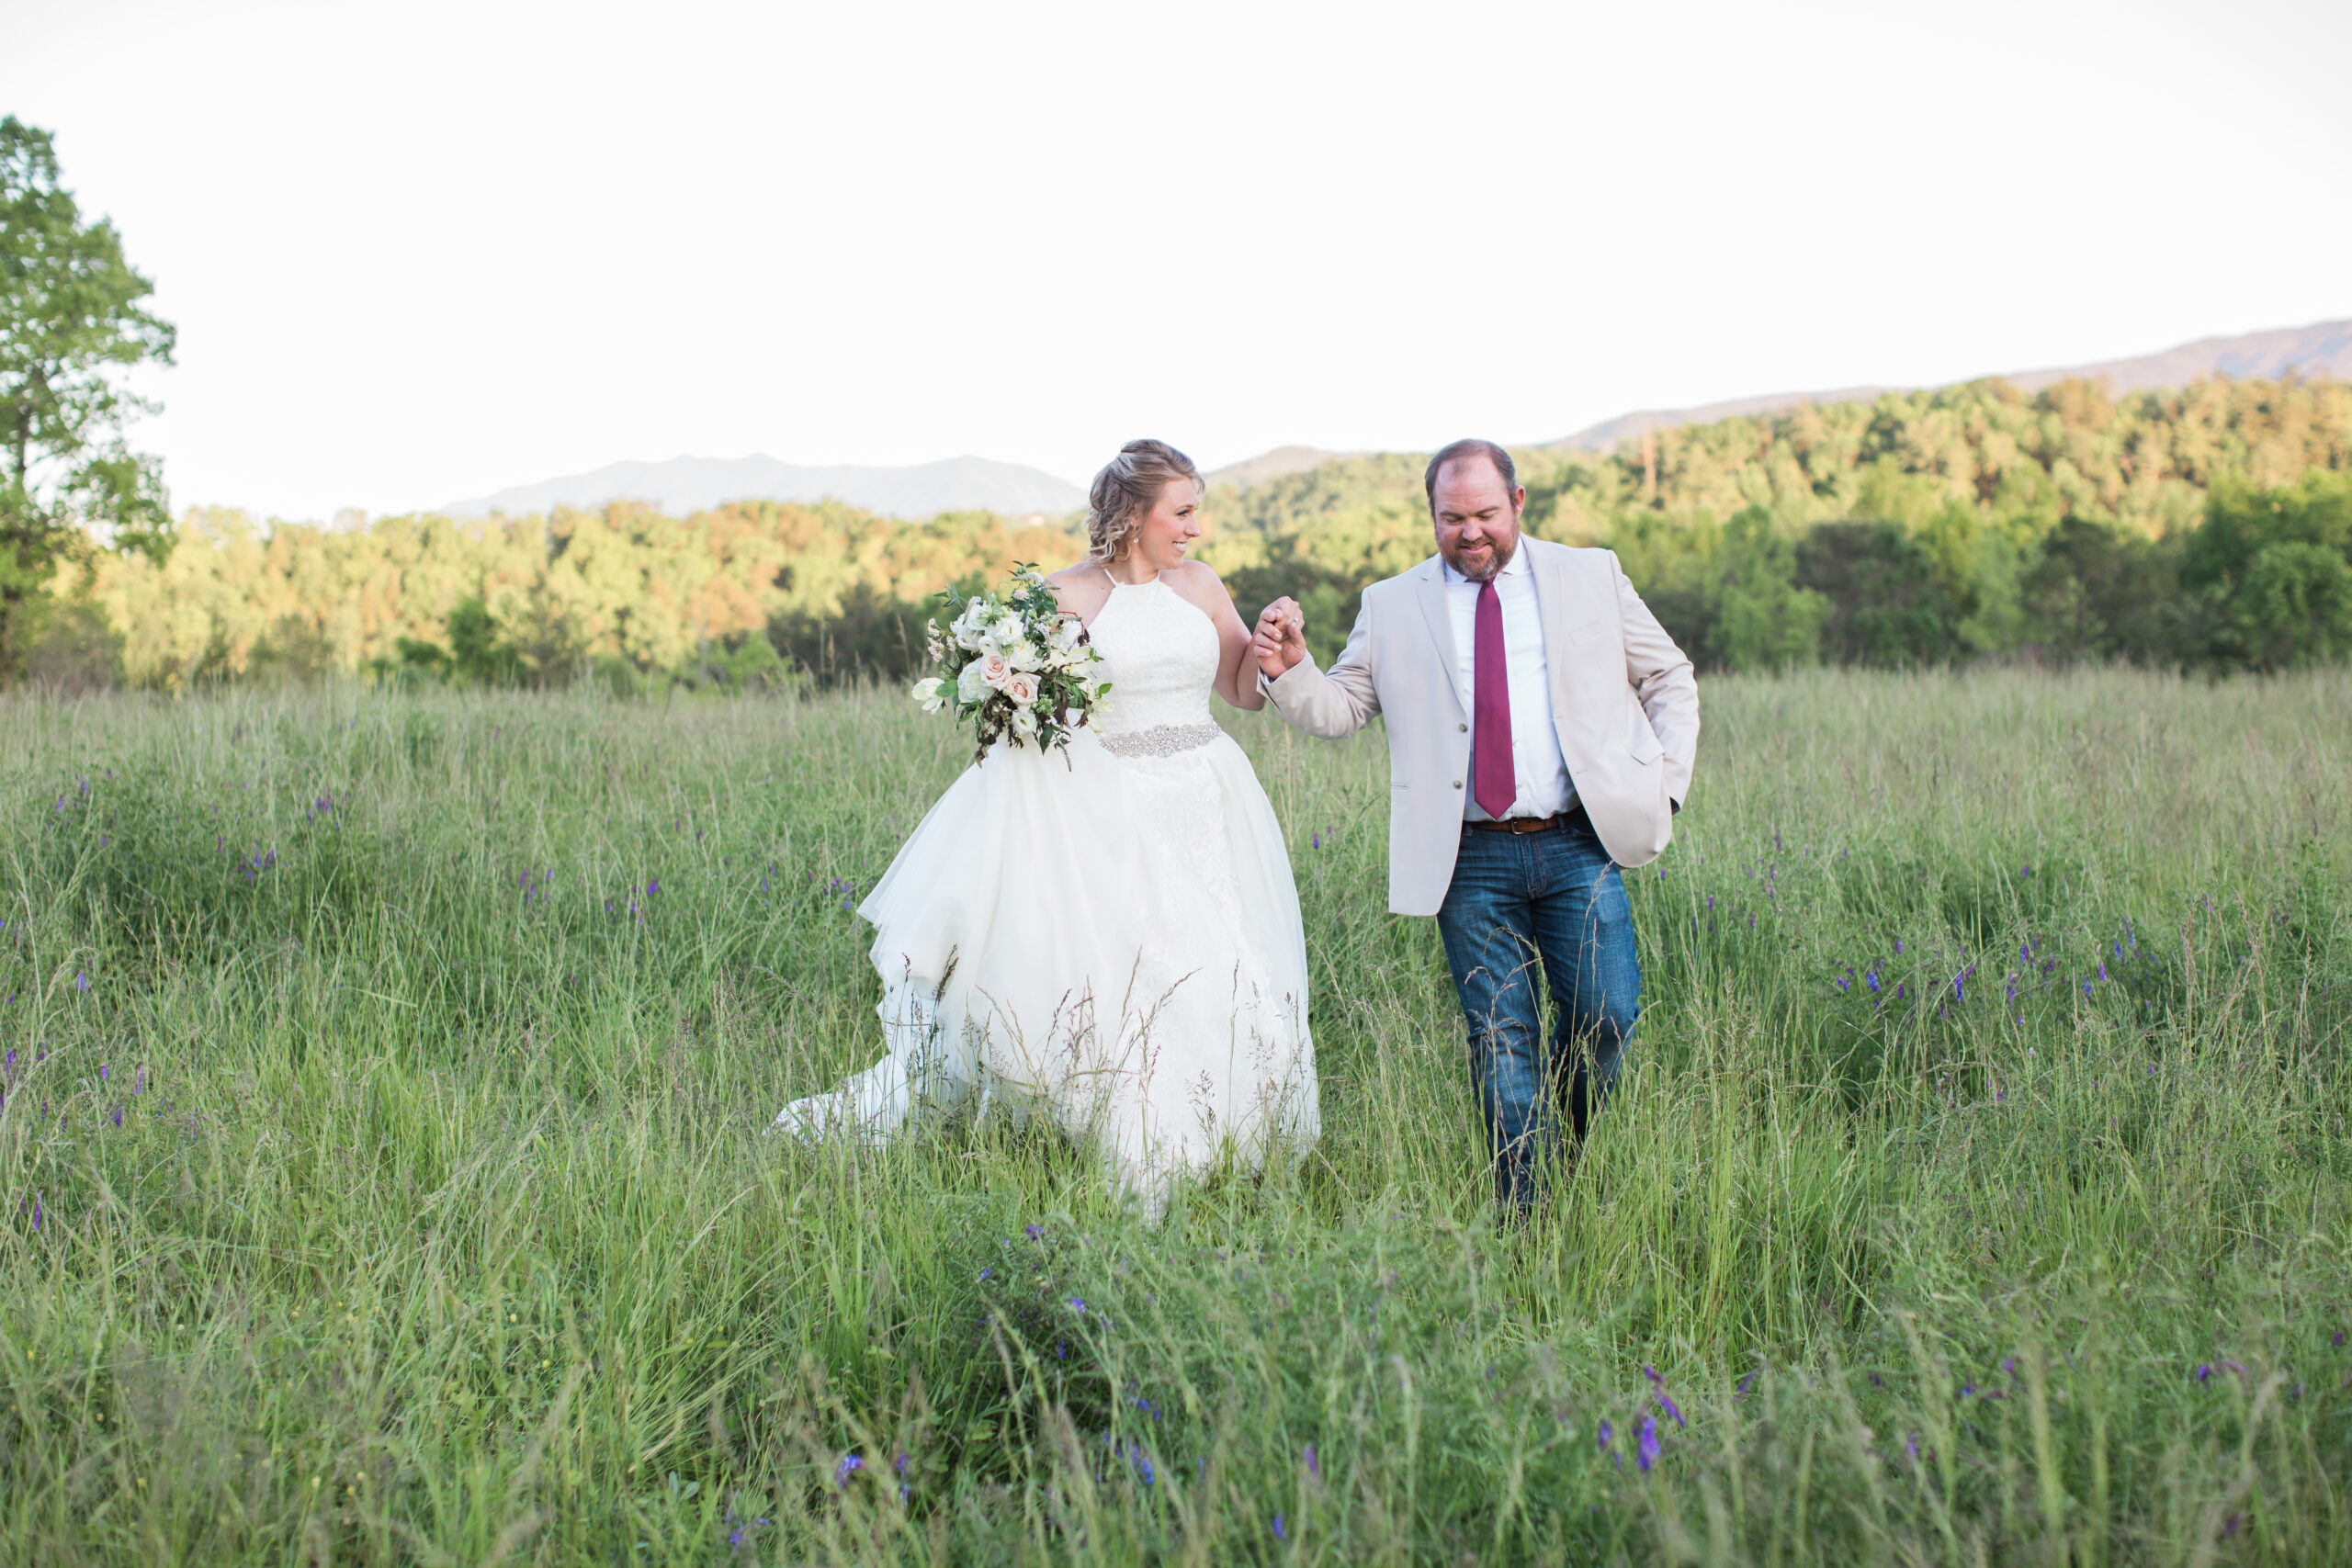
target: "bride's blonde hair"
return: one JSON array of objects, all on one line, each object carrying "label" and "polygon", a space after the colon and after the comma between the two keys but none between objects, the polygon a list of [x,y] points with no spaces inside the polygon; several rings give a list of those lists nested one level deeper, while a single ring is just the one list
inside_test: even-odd
[{"label": "bride's blonde hair", "polygon": [[1090,559],[1107,567],[1124,554],[1138,527],[1168,484],[1180,477],[1201,484],[1201,473],[1187,456],[1165,442],[1148,438],[1127,442],[1117,457],[1096,475],[1090,489],[1090,506],[1086,520]]}]

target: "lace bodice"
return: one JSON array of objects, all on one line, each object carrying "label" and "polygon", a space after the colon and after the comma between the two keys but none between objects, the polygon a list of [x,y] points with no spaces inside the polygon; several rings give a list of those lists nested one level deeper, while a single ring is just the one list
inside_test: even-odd
[{"label": "lace bodice", "polygon": [[1158,579],[1140,584],[1116,584],[1089,629],[1091,641],[1102,660],[1099,677],[1111,682],[1110,705],[1100,726],[1106,734],[1119,735],[1167,727],[1194,727],[1211,723],[1209,700],[1220,662],[1221,640],[1207,615]]}]

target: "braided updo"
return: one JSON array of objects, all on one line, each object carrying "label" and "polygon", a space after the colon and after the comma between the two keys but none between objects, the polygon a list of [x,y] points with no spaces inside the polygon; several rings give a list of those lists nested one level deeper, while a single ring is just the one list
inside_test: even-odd
[{"label": "braided updo", "polygon": [[1169,483],[1182,477],[1200,484],[1201,475],[1190,457],[1163,441],[1147,438],[1127,442],[1117,457],[1096,475],[1090,489],[1090,506],[1086,520],[1090,559],[1107,567],[1125,553],[1135,534]]}]

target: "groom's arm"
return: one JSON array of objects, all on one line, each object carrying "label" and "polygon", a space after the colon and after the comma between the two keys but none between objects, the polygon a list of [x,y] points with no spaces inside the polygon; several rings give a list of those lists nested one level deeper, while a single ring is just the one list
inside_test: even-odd
[{"label": "groom's arm", "polygon": [[1311,655],[1304,651],[1302,637],[1296,660],[1278,675],[1266,674],[1262,660],[1259,684],[1285,719],[1307,733],[1331,739],[1354,733],[1381,711],[1368,658],[1370,607],[1367,604],[1361,611],[1345,649],[1328,672],[1317,669]]},{"label": "groom's arm", "polygon": [[1634,589],[1612,552],[1610,558],[1621,609],[1627,676],[1663,749],[1668,798],[1678,809],[1686,799],[1691,784],[1700,721],[1698,694],[1692,664]]}]

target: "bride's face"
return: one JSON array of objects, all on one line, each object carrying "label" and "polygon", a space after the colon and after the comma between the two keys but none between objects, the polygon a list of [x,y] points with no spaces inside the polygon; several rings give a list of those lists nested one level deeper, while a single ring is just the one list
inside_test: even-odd
[{"label": "bride's face", "polygon": [[1158,573],[1181,565],[1201,532],[1198,519],[1200,502],[1199,486],[1191,479],[1178,478],[1168,481],[1133,536],[1131,557],[1148,570]]}]

